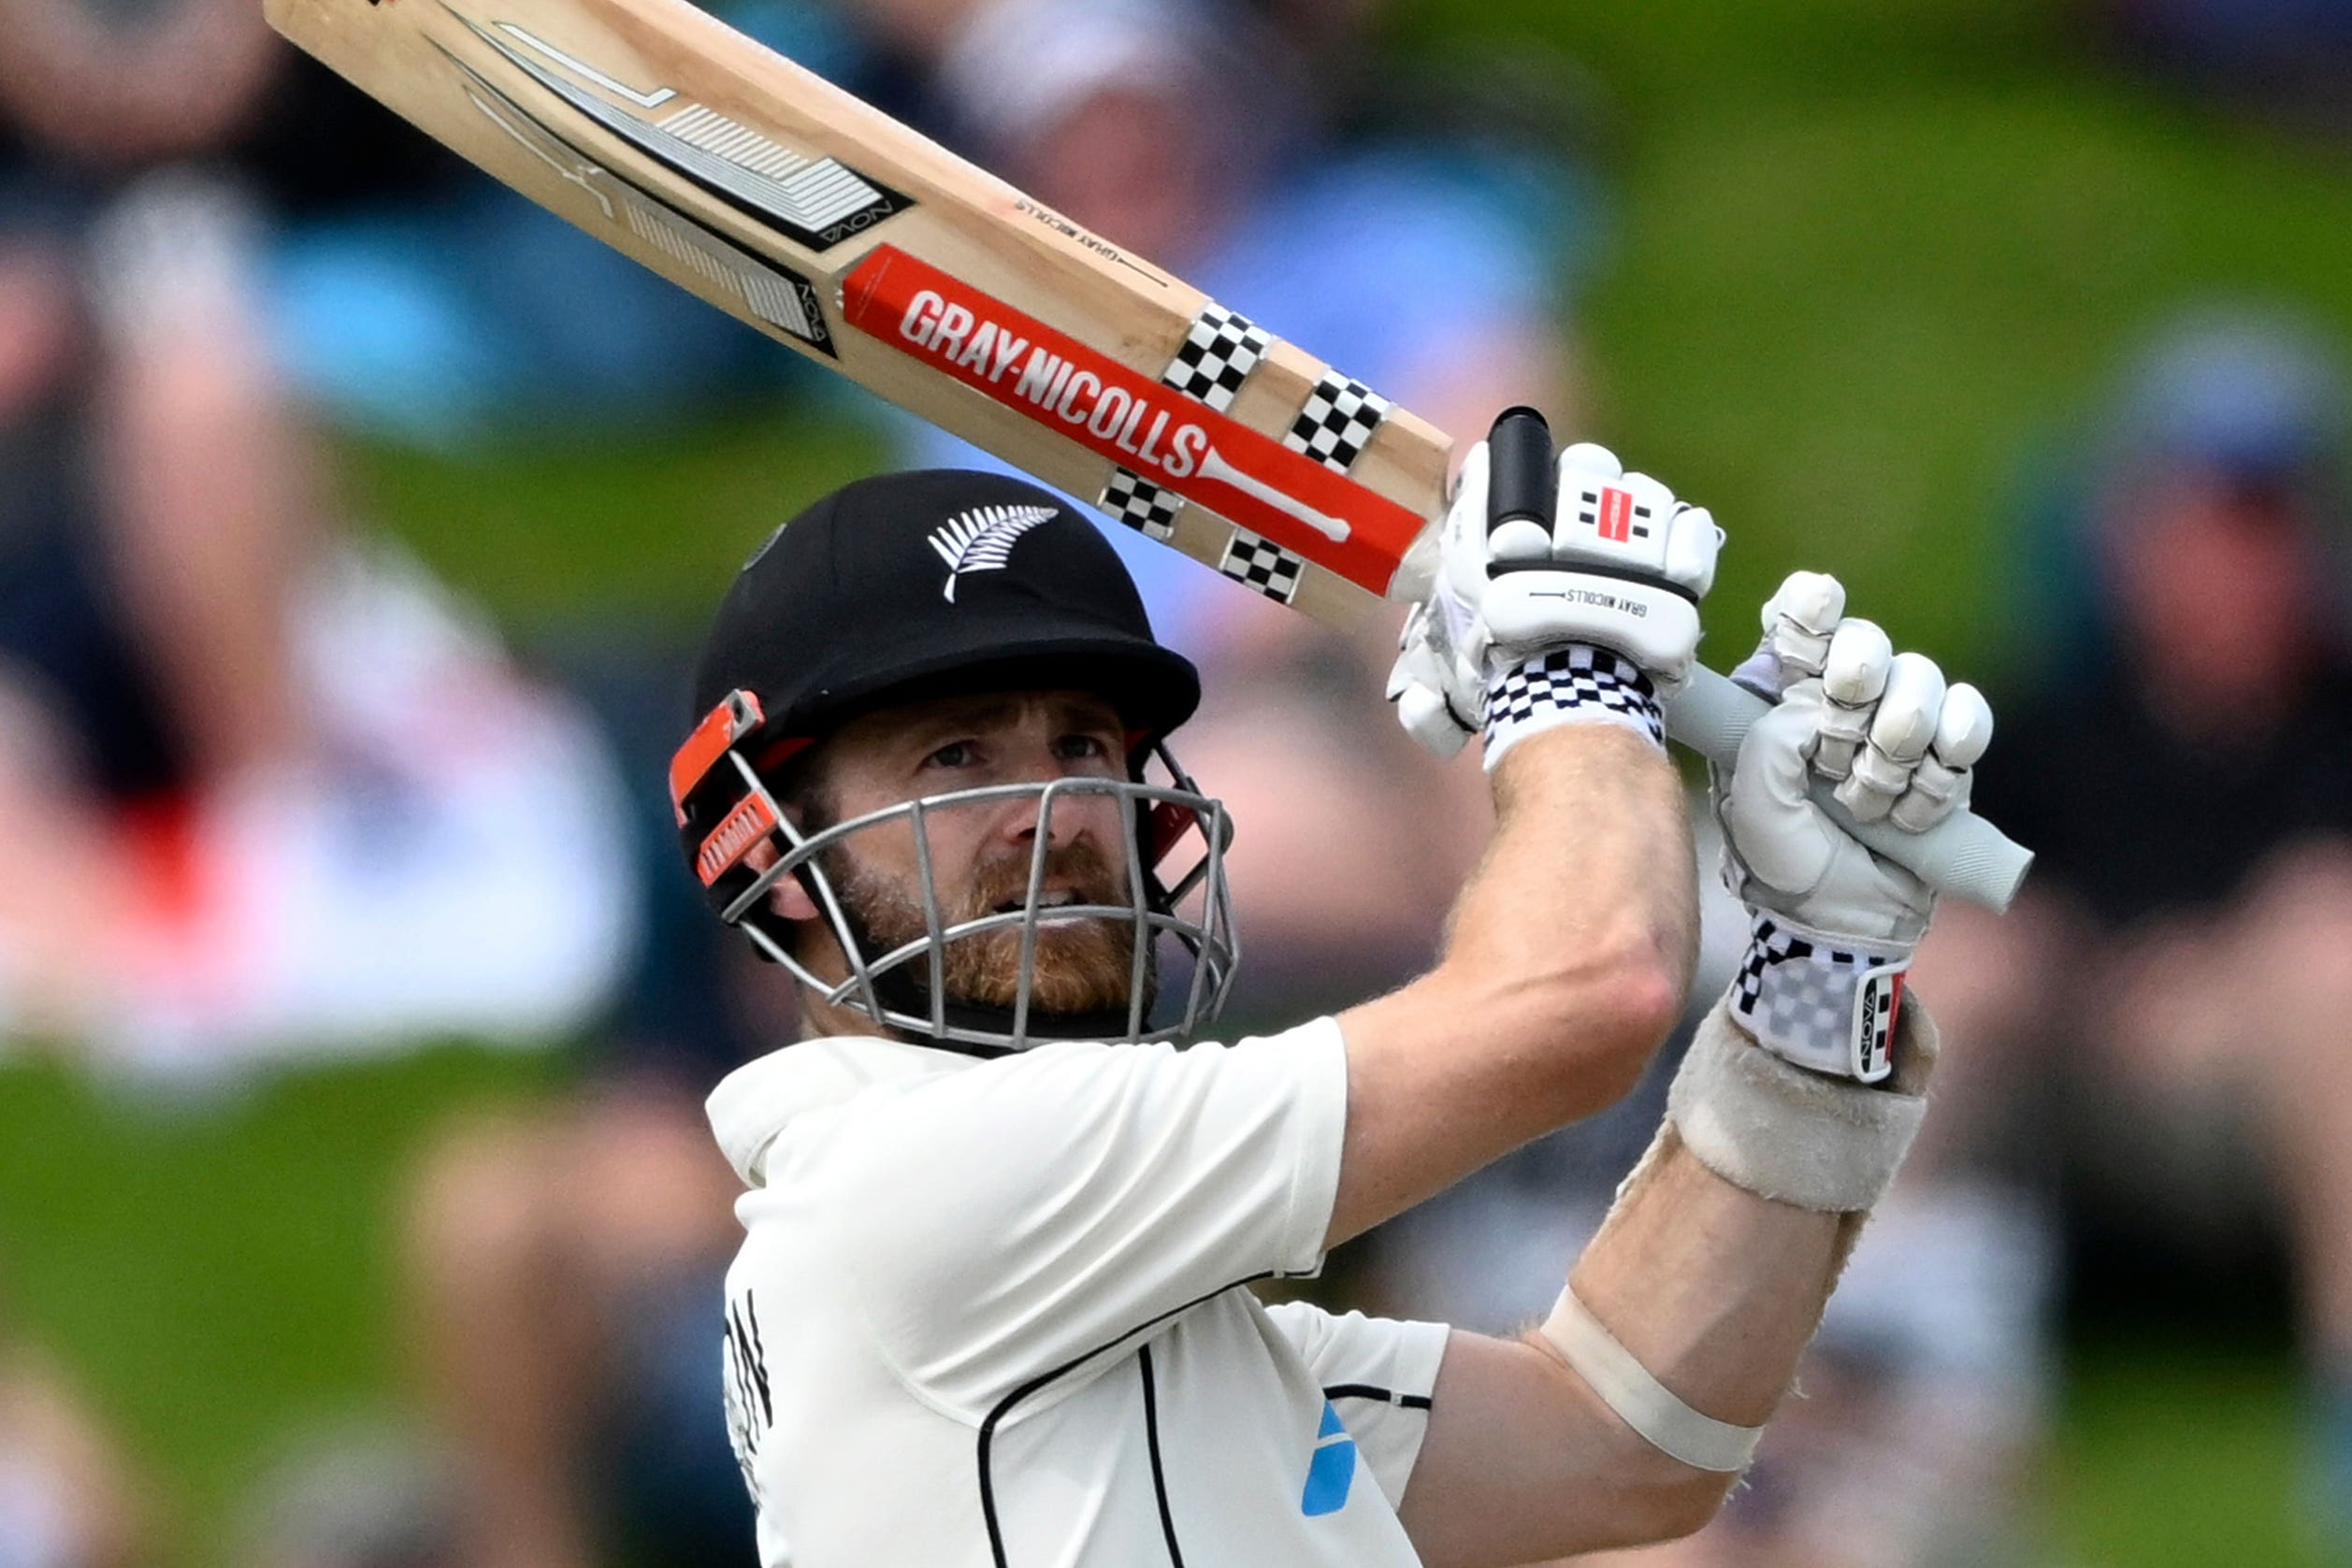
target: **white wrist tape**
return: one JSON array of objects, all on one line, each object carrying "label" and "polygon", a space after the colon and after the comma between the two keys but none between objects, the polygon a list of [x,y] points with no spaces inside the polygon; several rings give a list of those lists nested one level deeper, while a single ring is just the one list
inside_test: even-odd
[{"label": "white wrist tape", "polygon": [[1909,946],[1871,946],[1814,932],[1769,912],[1753,912],[1753,936],[1730,993],[1730,1010],[1740,1026],[1768,1049],[1806,1069],[1875,1085],[1894,1070],[1893,1042],[1912,951]]},{"label": "white wrist tape", "polygon": [[1729,1183],[1763,1197],[1813,1211],[1840,1214],[1870,1209],[1888,1189],[1917,1132],[1926,1109],[1925,1088],[1937,1051],[1936,1031],[1915,998],[1901,1010],[1895,1032],[1896,1078],[1878,1087],[1804,1070],[1764,1048],[1730,1020],[1728,997],[1703,1019],[1669,1091],[1668,1119],[1699,1162]]},{"label": "white wrist tape", "polygon": [[1533,656],[1490,681],[1482,707],[1486,769],[1492,770],[1509,748],[1527,736],[1567,724],[1606,722],[1634,730],[1663,749],[1665,742],[1663,714],[1652,682],[1634,662],[1608,650],[1582,644],[1572,644]]},{"label": "white wrist tape", "polygon": [[1577,1297],[1572,1287],[1565,1289],[1539,1331],[1612,1411],[1645,1440],[1678,1461],[1702,1471],[1735,1474],[1749,1467],[1763,1428],[1739,1426],[1714,1419],[1695,1410],[1661,1384]]}]

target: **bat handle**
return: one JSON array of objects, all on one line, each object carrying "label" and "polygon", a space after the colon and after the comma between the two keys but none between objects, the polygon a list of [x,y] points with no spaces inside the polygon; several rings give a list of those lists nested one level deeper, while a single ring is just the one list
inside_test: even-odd
[{"label": "bat handle", "polygon": [[[1875,852],[1912,871],[1938,891],[1954,895],[1998,912],[2008,909],[2035,856],[1988,821],[1966,811],[1955,814],[1924,833],[1908,833],[1885,822],[1857,824],[1824,784],[1815,784],[1812,799],[1841,827]],[[1681,691],[1666,707],[1667,728],[1673,740],[1719,765],[1731,765],[1749,726],[1770,704],[1711,669],[1695,666]]]}]

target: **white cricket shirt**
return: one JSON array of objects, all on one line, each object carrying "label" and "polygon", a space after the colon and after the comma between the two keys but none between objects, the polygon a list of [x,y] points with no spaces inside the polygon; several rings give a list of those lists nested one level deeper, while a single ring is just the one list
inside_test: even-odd
[{"label": "white cricket shirt", "polygon": [[1305,1303],[1264,1308],[1241,1282],[1316,1271],[1335,1197],[1346,1108],[1346,1051],[1329,1018],[1269,1038],[1189,1048],[1057,1043],[992,1061],[873,1038],[810,1040],[731,1073],[708,1104],[717,1138],[750,1189],[737,1205],[747,1237],[729,1273],[725,1370],[729,1431],[755,1500],[764,1568],[1415,1568],[1419,1561],[1394,1514],[1418,1455],[1448,1331],[1441,1325],[1331,1316]]}]

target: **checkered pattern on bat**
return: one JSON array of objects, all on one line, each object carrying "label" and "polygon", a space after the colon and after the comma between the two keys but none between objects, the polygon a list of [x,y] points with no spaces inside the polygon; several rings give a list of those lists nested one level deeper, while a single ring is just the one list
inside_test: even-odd
[{"label": "checkered pattern on bat", "polygon": [[[1162,382],[1220,411],[1226,410],[1271,346],[1271,338],[1248,319],[1211,301],[1199,312],[1162,378]],[[1124,468],[1115,468],[1099,504],[1109,516],[1155,539],[1168,539],[1186,504],[1182,498]]]},{"label": "checkered pattern on bat", "polygon": [[1730,1005],[1757,1039],[1801,1066],[1871,1080],[1884,1076],[1890,1063],[1893,1029],[1907,960],[1886,955],[1832,945],[1796,933],[1768,913],[1754,913],[1751,942],[1733,984]]},{"label": "checkered pattern on bat", "polygon": [[1284,443],[1338,471],[1346,472],[1354,465],[1393,406],[1362,383],[1335,372],[1327,372],[1310,394]]},{"label": "checkered pattern on bat", "polygon": [[1212,302],[1201,310],[1162,379],[1163,383],[1224,412],[1272,346],[1269,336],[1246,318]]},{"label": "checkered pattern on bat", "polygon": [[1612,652],[1586,645],[1569,645],[1531,659],[1489,685],[1482,722],[1490,743],[1500,731],[1552,712],[1630,722],[1663,746],[1665,735],[1662,713],[1652,682],[1636,665]]},{"label": "checkered pattern on bat", "polygon": [[1303,581],[1307,564],[1303,558],[1247,530],[1237,528],[1218,568],[1224,575],[1286,605],[1292,601]]},{"label": "checkered pattern on bat", "polygon": [[1115,519],[1152,538],[1162,540],[1171,539],[1177,518],[1185,504],[1182,498],[1128,470],[1115,468],[1099,503],[1100,509]]}]

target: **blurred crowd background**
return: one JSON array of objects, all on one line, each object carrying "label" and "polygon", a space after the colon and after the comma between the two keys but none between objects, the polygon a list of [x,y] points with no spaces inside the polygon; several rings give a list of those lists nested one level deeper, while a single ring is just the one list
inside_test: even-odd
[{"label": "blurred crowd background", "polygon": [[[1714,509],[1732,539],[1707,617],[1719,667],[1747,651],[1762,597],[1799,565],[1843,576],[1856,609],[1991,689],[2002,725],[1977,800],[2043,859],[2006,922],[1947,907],[1917,975],[1951,1042],[1930,1139],[1863,1245],[1794,1401],[1718,1524],[1629,1563],[1794,1568],[2352,1562],[2352,5],[2344,0],[1747,0],[1585,7],[1508,0],[729,0],[729,19],[1470,439],[1503,404],[1531,399]],[[0,1568],[657,1568],[749,1561],[749,1519],[717,1409],[717,1284],[735,1230],[698,1101],[728,1066],[790,1038],[789,1004],[689,895],[659,790],[702,620],[752,545],[825,489],[886,464],[976,461],[486,183],[277,43],[252,0],[0,0]],[[1234,1032],[1345,1005],[1413,971],[1488,824],[1476,764],[1437,767],[1398,737],[1378,697],[1390,634],[1325,635],[1162,552],[1134,554],[1159,626],[1204,665],[1211,698],[1178,751],[1241,826],[1233,868],[1247,948]],[[1341,1302],[1505,1331],[1538,1314],[1655,1121],[1671,1055],[1626,1107],[1535,1147],[1336,1258],[1318,1289]],[[1743,932],[1718,897],[1697,1000],[1720,988]]]}]

